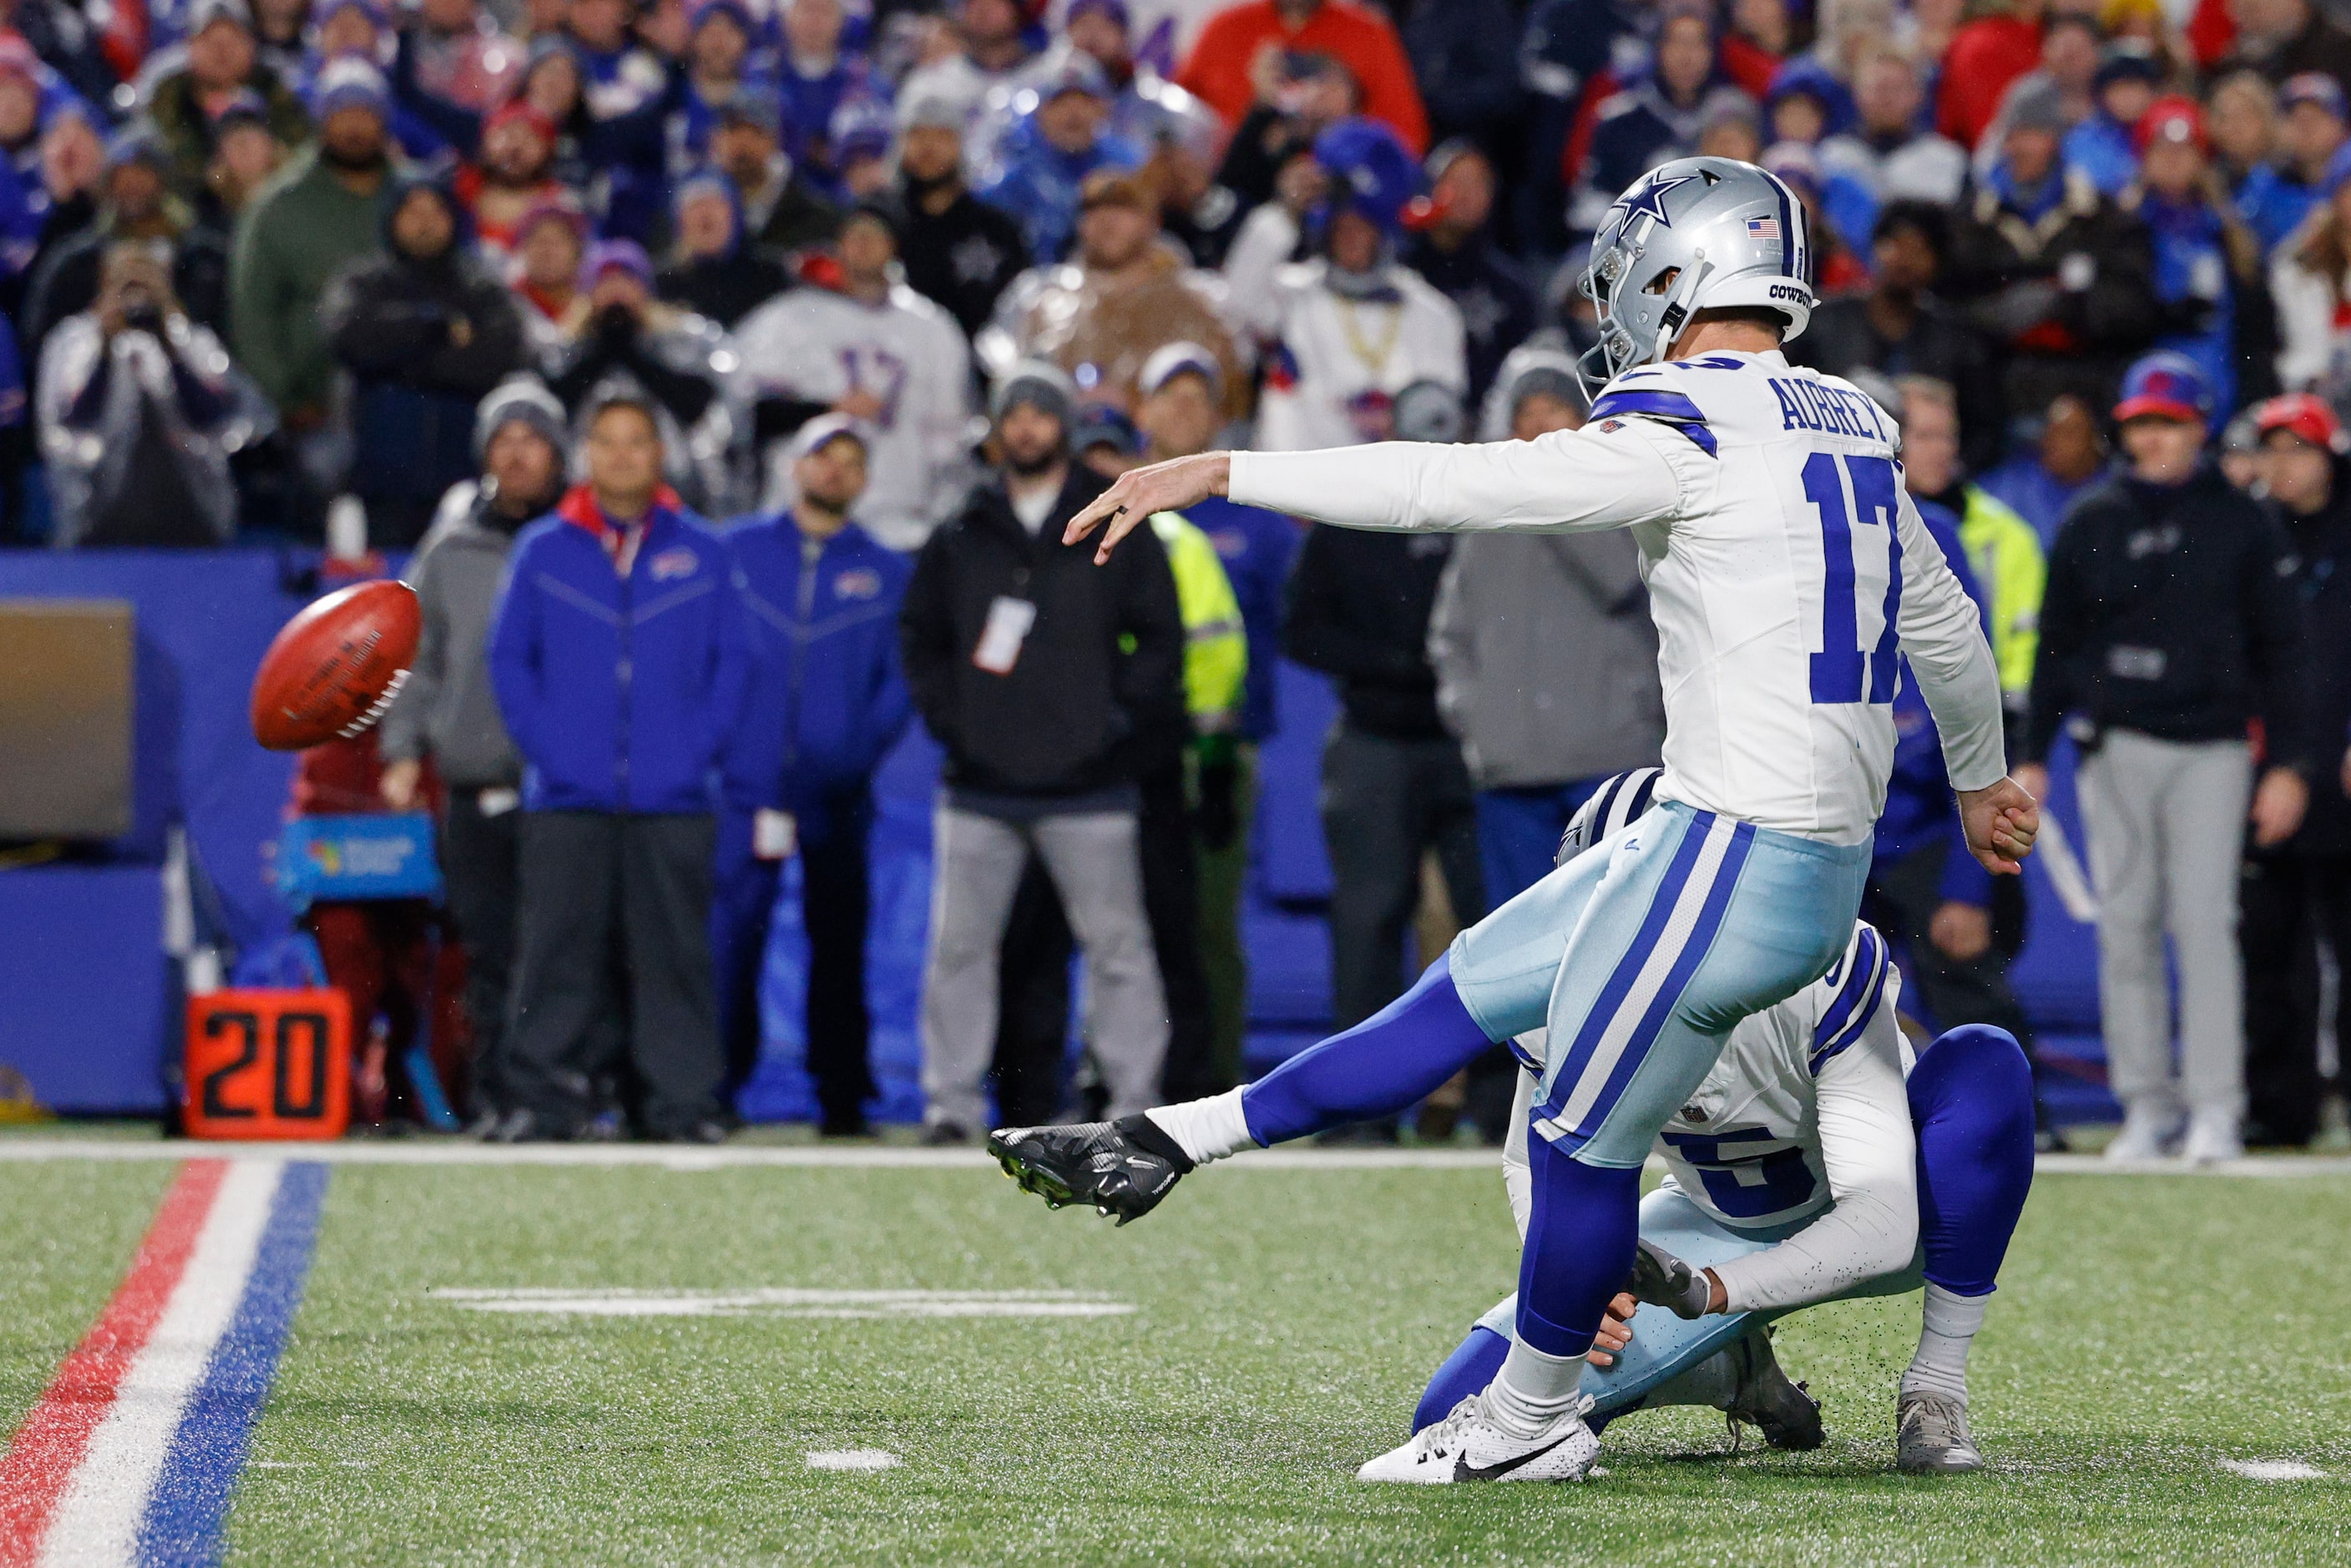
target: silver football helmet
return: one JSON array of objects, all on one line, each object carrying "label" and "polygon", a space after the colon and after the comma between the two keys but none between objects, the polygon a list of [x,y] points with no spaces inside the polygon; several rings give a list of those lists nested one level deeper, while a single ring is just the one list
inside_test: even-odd
[{"label": "silver football helmet", "polygon": [[1580,361],[1579,371],[1595,390],[1625,370],[1663,359],[1692,315],[1702,309],[1752,306],[1775,310],[1787,319],[1786,340],[1805,329],[1813,302],[1811,249],[1803,205],[1786,183],[1756,165],[1717,156],[1674,160],[1640,177],[1613,205],[1597,231],[1582,288],[1597,308],[1600,340]]}]

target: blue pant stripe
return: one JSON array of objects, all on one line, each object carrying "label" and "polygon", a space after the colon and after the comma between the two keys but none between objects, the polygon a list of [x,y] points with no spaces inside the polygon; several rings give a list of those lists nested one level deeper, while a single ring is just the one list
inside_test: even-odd
[{"label": "blue pant stripe", "polygon": [[1579,1146],[1593,1135],[1624,1092],[1714,943],[1735,890],[1755,830],[1742,822],[1735,828],[1693,930],[1593,1106],[1576,1125],[1563,1146]]},{"label": "blue pant stripe", "polygon": [[1667,926],[1694,865],[1700,857],[1716,818],[1712,813],[1697,812],[1690,821],[1638,929],[1593,1006],[1568,1052],[1559,1058],[1543,1109],[1546,1114],[1555,1109],[1559,1084],[1573,1085],[1583,1072]]}]

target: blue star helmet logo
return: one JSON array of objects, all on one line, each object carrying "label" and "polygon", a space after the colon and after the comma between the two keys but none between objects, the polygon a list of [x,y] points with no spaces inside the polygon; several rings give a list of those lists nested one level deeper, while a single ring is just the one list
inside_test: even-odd
[{"label": "blue star helmet logo", "polygon": [[1653,174],[1645,187],[1625,198],[1619,204],[1625,208],[1627,223],[1633,216],[1645,213],[1652,215],[1660,226],[1671,227],[1670,220],[1665,209],[1664,199],[1668,193],[1682,184],[1697,181],[1701,177],[1695,173],[1667,174],[1660,172]]}]

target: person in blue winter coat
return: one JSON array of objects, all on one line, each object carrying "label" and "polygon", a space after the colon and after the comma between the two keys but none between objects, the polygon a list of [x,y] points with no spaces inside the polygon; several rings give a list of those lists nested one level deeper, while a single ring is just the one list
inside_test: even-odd
[{"label": "person in blue winter coat", "polygon": [[[517,538],[487,643],[490,677],[504,723],[525,762],[511,1067],[514,1106],[490,1135],[506,1142],[580,1136],[598,1113],[589,1090],[600,1063],[584,1058],[604,997],[623,988],[630,998],[630,1056],[642,1090],[641,1131],[656,1140],[720,1142],[718,1092],[724,1076],[708,935],[716,826],[715,785],[724,741],[735,731],[747,666],[743,613],[727,545],[664,484],[660,409],[642,388],[616,379],[585,399],[580,420],[588,479]],[[613,963],[626,972],[626,988],[611,986]]]},{"label": "person in blue winter coat", "polygon": [[1073,237],[1084,179],[1099,168],[1135,168],[1144,161],[1139,149],[1106,130],[1113,98],[1107,76],[1091,57],[1072,51],[1035,87],[1036,107],[1015,124],[1001,146],[999,166],[975,193],[1020,222],[1030,256],[1040,262],[1061,258]]},{"label": "person in blue winter coat", "polygon": [[871,1094],[863,962],[868,924],[867,866],[874,771],[903,733],[913,711],[898,658],[896,620],[912,567],[850,519],[865,484],[869,446],[860,426],[844,415],[822,415],[801,428],[789,446],[797,499],[789,507],[741,521],[726,535],[734,554],[750,655],[743,716],[725,752],[712,941],[718,973],[720,1017],[732,1082],[747,1076],[759,1049],[758,982],[783,862],[799,858],[804,926],[809,936],[806,1062],[815,1083],[824,1136],[856,1136],[867,1132],[864,1106]]}]

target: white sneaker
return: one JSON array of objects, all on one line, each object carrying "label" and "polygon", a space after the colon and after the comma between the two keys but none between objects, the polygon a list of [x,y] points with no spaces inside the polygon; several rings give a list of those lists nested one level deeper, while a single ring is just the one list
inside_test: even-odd
[{"label": "white sneaker", "polygon": [[1586,1397],[1550,1430],[1531,1440],[1506,1436],[1487,1419],[1481,1396],[1473,1395],[1460,1401],[1446,1417],[1417,1433],[1405,1445],[1364,1465],[1355,1475],[1358,1481],[1432,1484],[1493,1480],[1516,1481],[1582,1480],[1598,1453],[1598,1440],[1583,1417],[1592,1402]]},{"label": "white sneaker", "polygon": [[2182,1151],[2183,1157],[2191,1164],[2206,1165],[2240,1159],[2244,1156],[2238,1113],[2231,1108],[2210,1107],[2192,1111]]},{"label": "white sneaker", "polygon": [[2158,1161],[2166,1156],[2167,1146],[2177,1128],[2177,1119],[2168,1112],[2143,1103],[2128,1106],[2122,1128],[2103,1152],[2108,1162]]}]

